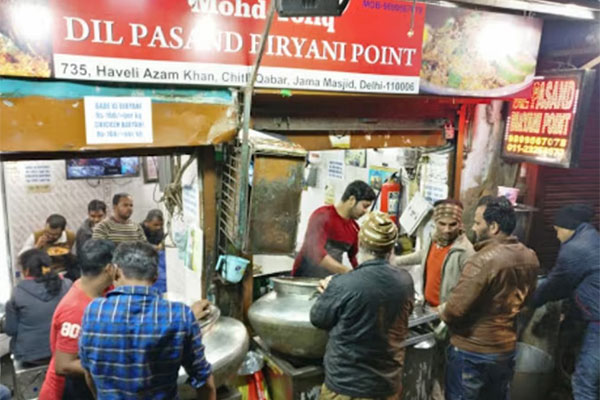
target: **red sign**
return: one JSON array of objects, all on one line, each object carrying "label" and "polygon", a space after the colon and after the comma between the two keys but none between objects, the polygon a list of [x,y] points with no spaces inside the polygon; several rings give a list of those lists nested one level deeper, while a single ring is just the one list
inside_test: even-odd
[{"label": "red sign", "polygon": [[582,105],[584,109],[586,104],[579,104],[582,100],[581,94],[583,79],[582,71],[569,71],[537,78],[533,84],[531,97],[513,99],[510,106],[503,146],[503,155],[507,157],[544,164],[567,167],[571,166],[573,153],[576,148],[577,123],[581,121],[586,112],[581,112]]},{"label": "red sign", "polygon": [[[257,81],[257,87],[376,93],[423,94],[496,98],[510,98],[529,95],[536,67],[543,21],[534,18],[466,9],[416,4],[413,12],[413,3],[394,0],[351,0],[343,16],[283,18],[276,15],[268,38]],[[86,80],[237,87],[245,86],[258,51],[271,0],[147,0],[125,1],[107,0],[87,1],[65,0],[20,0],[9,2],[0,9],[0,75]]]},{"label": "red sign", "polygon": [[[267,0],[167,0],[127,2],[54,0],[52,6],[55,19],[53,48],[54,70],[56,78],[238,86],[244,86],[257,53],[269,6]],[[399,93],[418,93],[425,10],[425,5],[417,4],[413,32],[409,34],[412,4],[393,0],[353,0],[342,17],[275,18],[262,61],[257,86],[264,87]]]}]

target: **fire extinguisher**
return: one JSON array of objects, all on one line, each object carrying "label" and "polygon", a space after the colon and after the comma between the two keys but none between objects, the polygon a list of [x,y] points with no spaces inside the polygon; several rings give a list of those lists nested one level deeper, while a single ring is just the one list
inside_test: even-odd
[{"label": "fire extinguisher", "polygon": [[399,211],[401,186],[397,179],[396,174],[393,174],[382,186],[380,193],[381,200],[380,207],[380,211],[387,213],[393,221],[397,224]]}]

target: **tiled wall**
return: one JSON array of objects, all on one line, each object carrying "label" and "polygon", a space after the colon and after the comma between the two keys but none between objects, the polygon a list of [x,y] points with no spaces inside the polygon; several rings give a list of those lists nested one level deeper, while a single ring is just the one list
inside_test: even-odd
[{"label": "tiled wall", "polygon": [[[144,184],[142,177],[80,180],[66,180],[65,160],[6,162],[3,165],[6,188],[6,194],[11,253],[13,263],[25,240],[33,231],[43,228],[47,216],[54,213],[62,214],[67,220],[67,228],[76,231],[87,215],[87,203],[93,199],[99,199],[106,202],[110,210],[112,197],[115,193],[122,192],[130,193],[134,200],[134,209],[133,220],[141,221],[149,210],[158,206],[154,199],[158,200],[161,194],[155,184]],[[27,164],[44,164],[50,167],[52,177],[49,191],[42,193],[31,192],[23,177],[23,167]]]}]

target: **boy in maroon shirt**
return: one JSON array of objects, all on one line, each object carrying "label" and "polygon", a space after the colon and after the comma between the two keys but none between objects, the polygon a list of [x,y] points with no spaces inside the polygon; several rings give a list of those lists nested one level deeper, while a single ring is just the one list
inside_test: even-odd
[{"label": "boy in maroon shirt", "polygon": [[351,263],[354,268],[358,265],[356,258],[358,247],[358,238],[359,226],[356,221],[366,213],[376,198],[376,194],[370,186],[365,182],[357,180],[347,186],[339,203],[334,206],[332,205],[323,206],[314,211],[309,220],[303,245],[295,260],[292,272],[292,276],[317,277],[325,277],[332,274],[343,273],[350,271],[348,267],[342,264],[343,253],[346,252]]}]

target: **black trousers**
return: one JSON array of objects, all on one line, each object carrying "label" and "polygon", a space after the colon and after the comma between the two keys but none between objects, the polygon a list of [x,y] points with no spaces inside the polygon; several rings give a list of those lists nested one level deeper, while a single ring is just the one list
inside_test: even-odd
[{"label": "black trousers", "polygon": [[94,397],[91,392],[87,385],[84,377],[74,377],[66,376],[65,387],[63,394],[62,400],[94,400]]}]

